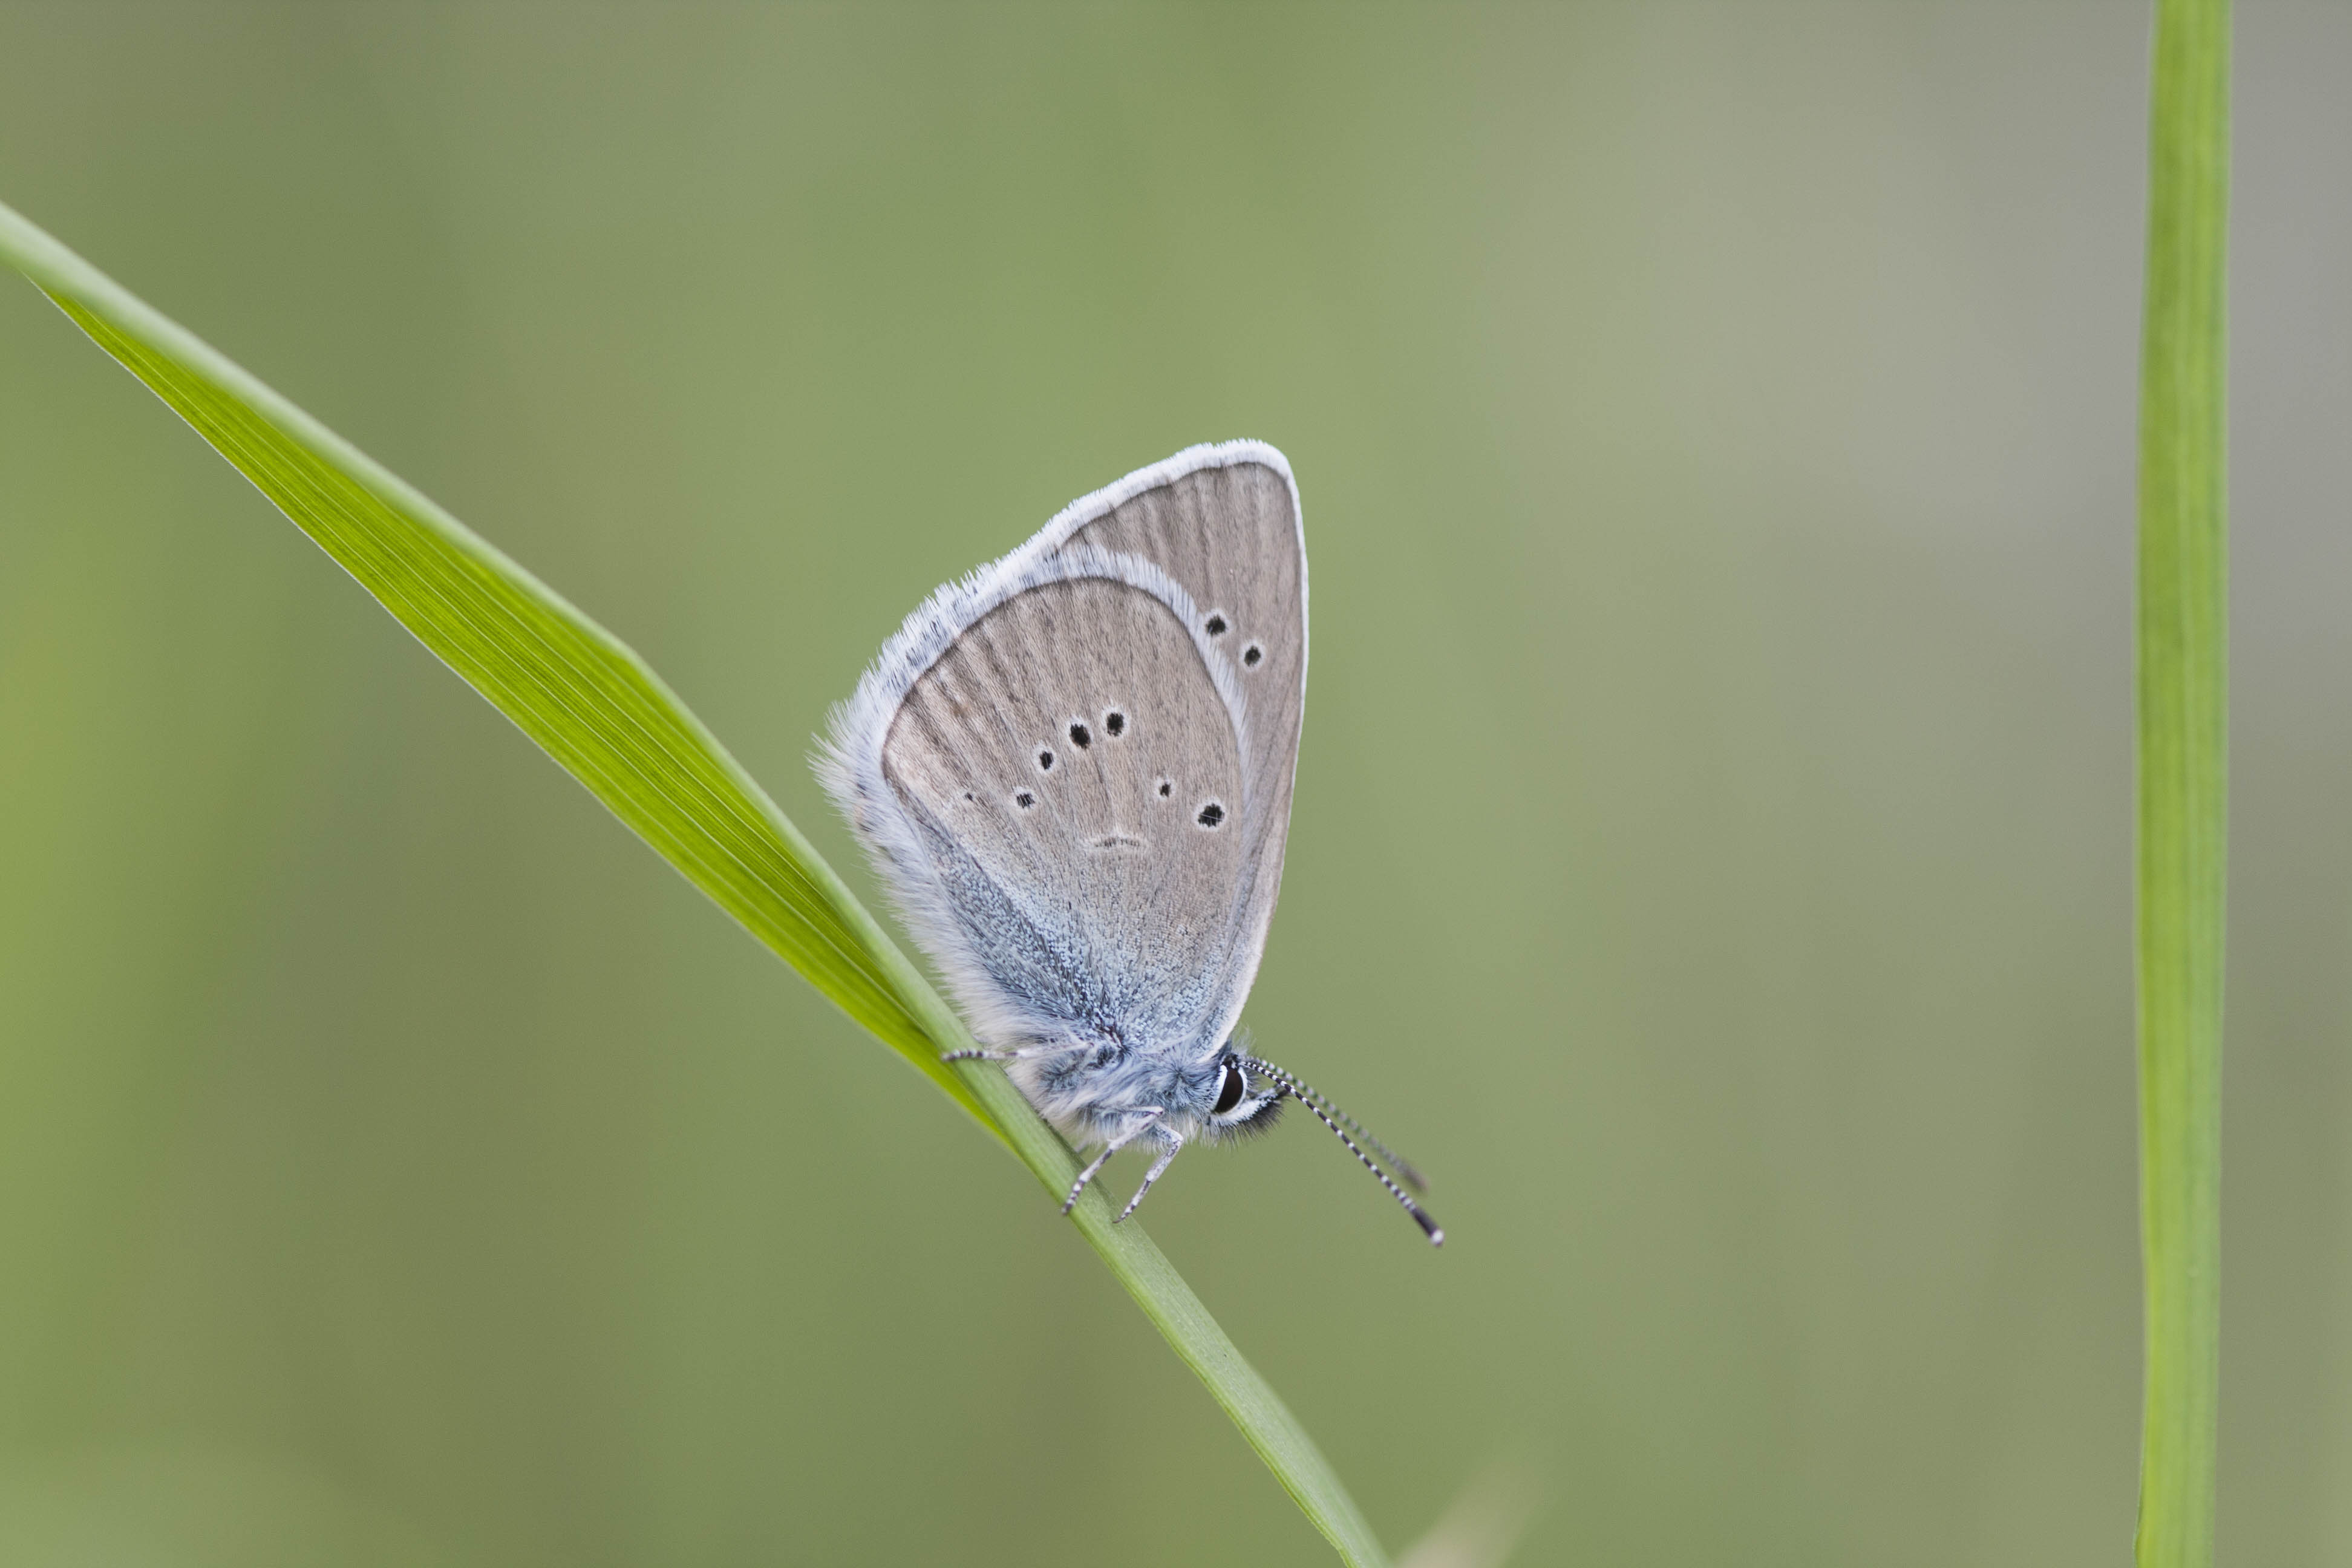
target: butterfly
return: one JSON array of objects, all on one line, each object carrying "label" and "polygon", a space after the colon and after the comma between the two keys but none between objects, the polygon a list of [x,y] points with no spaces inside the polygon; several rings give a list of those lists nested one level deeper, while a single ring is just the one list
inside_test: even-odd
[{"label": "butterfly", "polygon": [[1295,1075],[1248,1054],[1236,1026],[1259,966],[1278,892],[1298,753],[1307,663],[1307,575],[1299,495],[1288,461],[1271,445],[1237,441],[1191,447],[1070,504],[1016,551],[935,592],[889,640],[834,718],[815,763],[912,934],[939,968],[981,1047],[951,1056],[999,1061],[1032,1105],[1079,1150],[1098,1149],[1069,1190],[1065,1214],[1117,1151],[1142,1141],[1155,1156],[1122,1221],[1188,1143],[1225,1142],[1269,1128],[1288,1098],[1325,1122],[1439,1245],[1444,1233],[1410,1193],[1424,1190],[1417,1171]]}]

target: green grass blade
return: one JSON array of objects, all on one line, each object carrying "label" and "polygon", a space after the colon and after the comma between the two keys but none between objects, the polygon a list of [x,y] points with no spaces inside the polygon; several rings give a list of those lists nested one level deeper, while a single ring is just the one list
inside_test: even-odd
[{"label": "green grass blade", "polygon": [[[0,205],[0,251],[97,342],[163,399],[420,639],[695,884],[855,1019],[906,1058],[1019,1157],[1057,1200],[1076,1176],[1075,1158],[993,1066],[943,1067],[940,1054],[971,1043],[961,1021],[782,812],[635,653],[434,503],[6,206]],[[1312,1441],[1136,1222],[1114,1227],[1108,1200],[1093,1188],[1073,1212],[1076,1226],[1315,1524],[1349,1563],[1379,1568],[1387,1561],[1364,1518]]]},{"label": "green grass blade", "polygon": [[2230,14],[2227,0],[2158,0],[2152,76],[2149,205],[2141,398],[2137,640],[2137,961],[2143,1245],[2146,1293],[2143,1453],[2136,1549],[2140,1568],[2207,1568],[2212,1559],[2219,1373],[2220,1141],[2226,834],[2225,249],[2227,208]]}]

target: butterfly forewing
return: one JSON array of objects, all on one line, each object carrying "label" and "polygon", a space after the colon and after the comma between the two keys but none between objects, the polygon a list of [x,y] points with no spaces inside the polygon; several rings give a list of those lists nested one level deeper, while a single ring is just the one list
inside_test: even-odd
[{"label": "butterfly forewing", "polygon": [[1234,949],[1240,970],[1232,977],[1236,1008],[1251,982],[1278,889],[1302,720],[1307,651],[1306,574],[1296,495],[1286,473],[1267,461],[1244,456],[1240,460],[1196,467],[1127,498],[1071,533],[1066,548],[1096,547],[1143,558],[1162,570],[1191,596],[1201,631],[1231,668],[1247,714],[1247,816],[1241,827],[1248,887],[1243,890],[1243,939]]}]

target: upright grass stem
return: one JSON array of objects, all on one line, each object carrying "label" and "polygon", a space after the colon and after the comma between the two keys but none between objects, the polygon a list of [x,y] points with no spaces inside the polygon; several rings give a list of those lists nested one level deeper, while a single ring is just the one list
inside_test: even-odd
[{"label": "upright grass stem", "polygon": [[2138,1568],[2207,1568],[2212,1560],[2218,1399],[2220,1110],[2225,932],[2226,789],[2225,255],[2229,147],[2230,7],[2226,0],[2158,0],[2153,49],[2147,244],[2141,390],[2137,647],[2137,962],[2145,1312],[2143,1453],[2136,1546]]},{"label": "upright grass stem", "polygon": [[[1078,1168],[1069,1151],[992,1064],[943,1065],[940,1055],[972,1044],[960,1019],[755,782],[632,649],[411,487],[11,209],[0,205],[0,258],[24,272],[99,344],[153,390],[412,632],[692,882],[861,1025],[901,1054],[1007,1147],[1058,1200]],[[1099,1185],[1072,1210],[1074,1225],[1232,1419],[1308,1518],[1351,1565],[1386,1568],[1387,1559],[1363,1516],[1312,1440],[1136,1222],[1117,1226]]]}]

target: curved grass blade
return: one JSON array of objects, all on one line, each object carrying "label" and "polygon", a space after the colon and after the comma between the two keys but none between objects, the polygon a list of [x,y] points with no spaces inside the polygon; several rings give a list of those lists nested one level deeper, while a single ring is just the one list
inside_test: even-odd
[{"label": "curved grass blade", "polygon": [[2230,8],[2226,0],[2158,0],[2153,48],[2146,298],[2141,374],[2137,663],[2137,946],[2145,1318],[2143,1453],[2136,1545],[2138,1568],[2210,1568],[2213,1554],[2219,1372],[2220,1158],[2227,805],[2227,630],[2225,249],[2228,205]]},{"label": "curved grass blade", "polygon": [[[1057,1200],[1075,1179],[1076,1161],[994,1066],[941,1064],[940,1054],[971,1044],[959,1018],[768,796],[635,652],[439,507],[9,208],[0,205],[0,250],[96,342],[154,391],[412,632],[692,882],[861,1025],[906,1058],[1014,1153]],[[1318,1528],[1351,1564],[1384,1568],[1387,1561],[1368,1524],[1318,1449],[1136,1222],[1113,1226],[1109,1202],[1097,1186],[1072,1211],[1076,1226]]]}]

